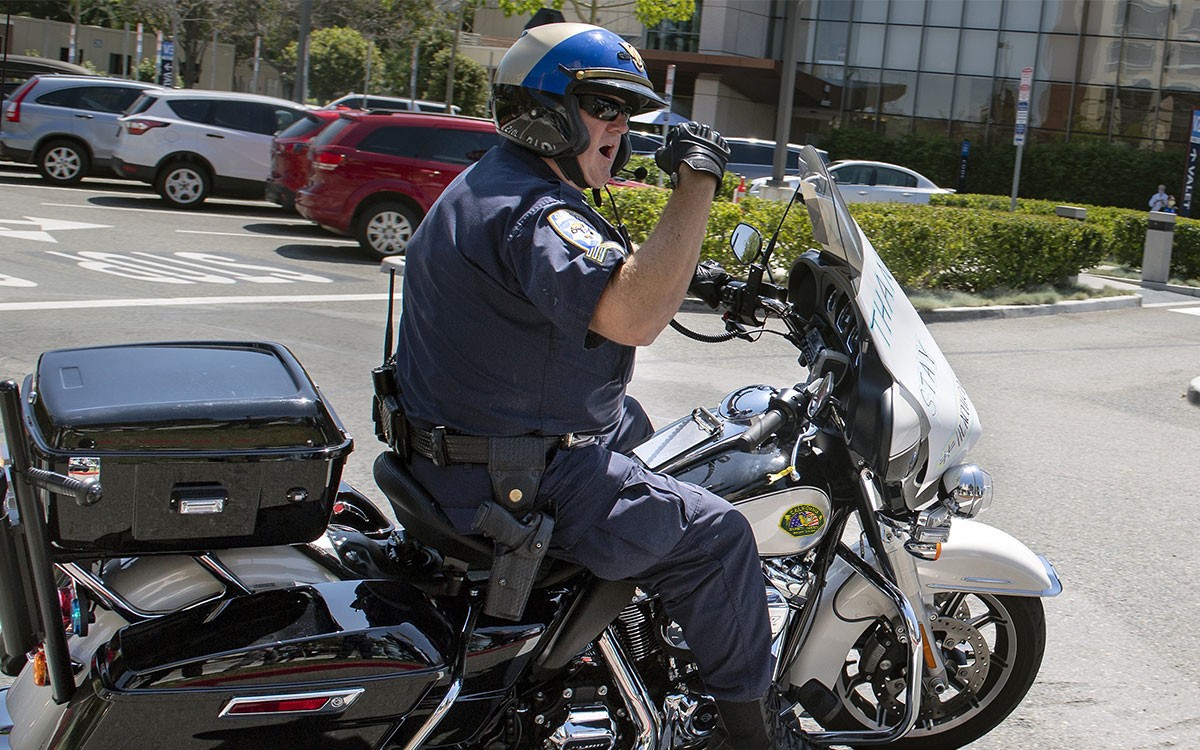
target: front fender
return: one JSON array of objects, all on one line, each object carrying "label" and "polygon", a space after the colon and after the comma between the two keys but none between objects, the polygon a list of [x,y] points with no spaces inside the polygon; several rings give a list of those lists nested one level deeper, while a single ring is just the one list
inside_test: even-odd
[{"label": "front fender", "polygon": [[[976,521],[957,518],[937,560],[916,559],[923,594],[931,595],[951,591],[1013,596],[1056,596],[1063,588],[1051,563],[1005,532]],[[803,685],[813,678],[832,689],[843,666],[846,655],[866,627],[880,616],[892,617],[897,614],[884,596],[839,558],[831,565],[809,633],[789,676],[793,685]]]}]

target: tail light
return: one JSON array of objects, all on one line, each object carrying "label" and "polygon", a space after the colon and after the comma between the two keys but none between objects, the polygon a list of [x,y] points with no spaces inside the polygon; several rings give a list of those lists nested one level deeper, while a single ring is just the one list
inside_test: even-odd
[{"label": "tail light", "polygon": [[141,118],[134,118],[136,119],[127,120],[122,123],[122,128],[131,135],[140,135],[145,133],[152,129],[169,126],[168,122],[157,120]]},{"label": "tail light", "polygon": [[11,94],[5,105],[5,119],[9,122],[17,123],[20,122],[20,116],[21,104],[23,100],[33,88],[35,82],[33,78],[27,81]]},{"label": "tail light", "polygon": [[337,169],[344,162],[344,155],[336,152],[323,150],[316,153],[313,157],[312,161],[313,165],[316,169],[330,171]]}]

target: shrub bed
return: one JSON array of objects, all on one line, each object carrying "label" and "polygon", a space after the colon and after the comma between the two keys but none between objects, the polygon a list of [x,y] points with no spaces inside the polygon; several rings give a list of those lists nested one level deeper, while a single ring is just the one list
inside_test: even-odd
[{"label": "shrub bed", "polygon": [[[1112,208],[1113,216],[1089,209],[1087,223],[1056,217],[1053,201],[1019,201],[1017,214],[1008,212],[1010,200],[995,196],[951,195],[940,205],[926,206],[889,203],[850,204],[851,212],[900,283],[911,289],[951,289],[976,293],[999,288],[1020,289],[1063,282],[1068,278],[1103,261],[1119,229],[1128,234],[1136,230],[1135,212]],[[766,233],[774,231],[788,204],[746,197],[738,205],[729,200],[738,181],[727,174],[710,216],[701,257],[729,265],[735,262],[727,242],[734,225],[744,220]],[[634,243],[642,243],[653,228],[671,193],[658,188],[624,188],[614,190],[619,210]],[[773,265],[786,269],[797,256],[814,246],[806,210],[797,203],[788,212],[775,249]],[[611,221],[614,217],[608,200],[602,209]],[[1140,228],[1144,239],[1145,219],[1143,211]]]}]

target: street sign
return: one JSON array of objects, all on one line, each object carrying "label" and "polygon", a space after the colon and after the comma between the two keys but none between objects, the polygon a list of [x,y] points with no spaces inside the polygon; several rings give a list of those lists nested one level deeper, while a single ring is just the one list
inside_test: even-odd
[{"label": "street sign", "polygon": [[1026,126],[1028,122],[1029,101],[1031,96],[1033,67],[1023,67],[1019,85],[1013,145],[1024,146],[1026,139]]}]

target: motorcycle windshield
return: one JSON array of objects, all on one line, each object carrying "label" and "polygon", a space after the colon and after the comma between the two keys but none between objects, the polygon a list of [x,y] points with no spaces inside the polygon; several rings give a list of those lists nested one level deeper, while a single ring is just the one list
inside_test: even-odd
[{"label": "motorcycle windshield", "polygon": [[900,286],[851,215],[823,161],[813,147],[806,147],[801,155],[802,180],[801,189],[816,238],[824,252],[843,260],[853,271],[856,294],[854,301],[873,345],[866,356],[877,357],[891,376],[891,383],[879,386],[883,392],[865,394],[857,402],[859,408],[879,409],[881,413],[869,422],[889,427],[879,434],[859,438],[875,442],[863,454],[878,456],[885,465],[871,467],[887,479],[903,483],[910,502],[931,500],[931,491],[946,469],[960,462],[982,432],[978,414],[946,358]]}]

